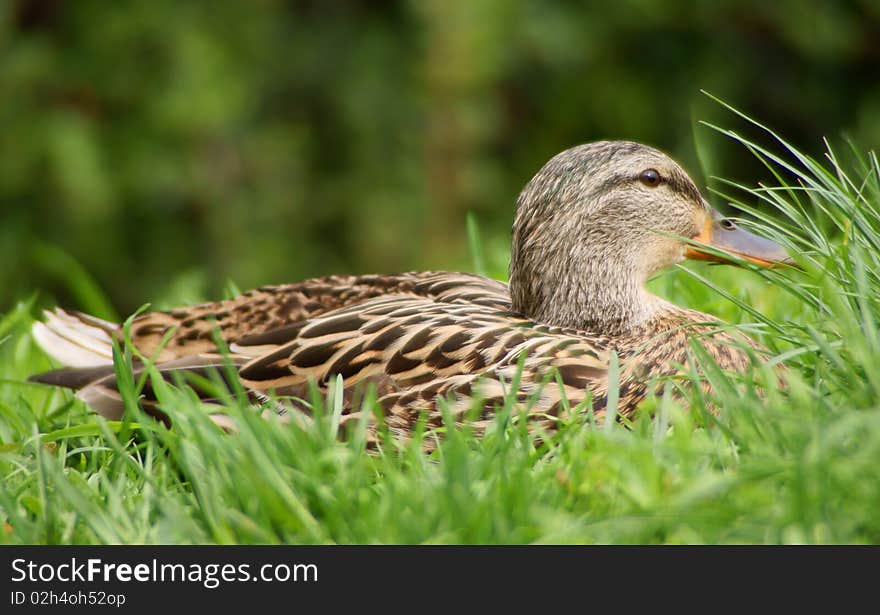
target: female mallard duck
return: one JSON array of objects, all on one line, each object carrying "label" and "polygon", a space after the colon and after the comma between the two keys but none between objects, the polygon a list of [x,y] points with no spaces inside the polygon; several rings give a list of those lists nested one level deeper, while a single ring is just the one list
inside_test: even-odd
[{"label": "female mallard duck", "polygon": [[[530,412],[546,418],[558,412],[564,394],[572,408],[591,394],[597,418],[605,413],[610,356],[615,351],[620,361],[618,414],[628,416],[647,393],[651,377],[675,374],[688,362],[689,339],[696,336],[722,369],[743,370],[750,364],[745,338],[717,330],[719,322],[707,314],[680,308],[649,293],[644,286],[651,275],[686,258],[726,261],[736,257],[767,266],[789,261],[781,246],[736,227],[710,207],[683,169],[660,151],[632,142],[600,142],[571,148],[552,158],[525,187],[516,204],[509,284],[466,273],[420,272],[391,275],[329,276],[286,285],[261,287],[229,300],[137,316],[131,326],[132,342],[167,378],[224,364],[215,342],[217,332],[228,345],[241,382],[258,398],[273,396],[290,400],[287,408],[302,412],[312,382],[322,389],[341,375],[345,394],[343,423],[359,415],[353,394],[369,382],[375,386],[390,429],[404,435],[425,412],[430,426],[441,423],[438,399],[449,398],[452,413],[467,411],[475,397],[484,400],[484,421],[516,375],[520,358],[524,355],[518,398],[531,401]],[[112,368],[112,338],[121,338],[121,326],[88,316],[58,309],[34,325],[33,333],[45,352],[68,368],[37,375],[36,381],[79,389],[78,396],[107,417],[118,417],[123,409]],[[557,369],[562,385],[546,380]]]}]

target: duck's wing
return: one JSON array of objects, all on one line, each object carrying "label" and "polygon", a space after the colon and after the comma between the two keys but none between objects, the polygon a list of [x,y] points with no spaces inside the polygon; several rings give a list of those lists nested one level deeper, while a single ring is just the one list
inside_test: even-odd
[{"label": "duck's wing", "polygon": [[[466,303],[486,308],[503,309],[510,305],[506,284],[472,274],[449,272],[415,272],[391,275],[331,276],[286,285],[261,287],[231,299],[168,311],[146,313],[134,319],[131,329],[132,341],[140,352],[154,361],[160,373],[166,377],[217,367],[217,337],[237,349],[224,358],[239,366],[294,339],[298,331],[314,319],[344,308],[353,308],[377,298],[393,301],[420,298],[451,304]],[[34,337],[47,354],[66,368],[33,376],[31,380],[80,390],[80,396],[108,416],[118,416],[121,406],[112,367],[113,343],[122,339],[122,326],[87,315],[57,308],[32,326]]]},{"label": "duck's wing", "polygon": [[333,276],[312,279],[297,283],[257,288],[231,299],[167,311],[143,314],[133,321],[131,331],[133,344],[143,353],[163,361],[217,350],[214,337],[219,334],[227,345],[247,338],[250,346],[272,346],[292,338],[300,328],[313,319],[342,308],[354,307],[377,298],[423,298],[448,303],[466,302],[503,309],[509,307],[509,296],[506,284],[473,274],[450,272],[412,272],[390,275]]},{"label": "duck's wing", "polygon": [[311,386],[324,391],[342,377],[344,401],[343,423],[359,415],[358,397],[372,384],[386,413],[386,421],[391,427],[404,433],[426,412],[429,424],[439,425],[442,421],[442,399],[449,402],[445,408],[455,416],[472,408],[476,398],[487,411],[503,404],[514,388],[517,400],[528,403],[531,413],[556,414],[566,403],[573,407],[592,395],[601,414],[604,410],[608,379],[608,340],[581,333],[536,324],[507,310],[466,301],[450,302],[427,298],[387,297],[332,311],[287,331],[289,340],[274,337],[275,347],[267,348],[260,337],[242,339],[231,347],[237,355],[246,356],[256,347],[262,353],[241,367],[239,374],[246,389],[270,396],[290,399],[294,408],[306,407],[297,400],[308,399]]},{"label": "duck's wing", "polygon": [[[510,305],[506,284],[472,274],[448,272],[414,272],[391,275],[331,276],[307,280],[293,284],[260,287],[228,300],[201,304],[167,311],[148,312],[133,319],[131,330],[132,342],[141,353],[159,363],[218,350],[215,340],[217,335],[228,345],[245,337],[271,346],[278,340],[289,341],[296,330],[311,319],[340,308],[357,305],[378,297],[427,298],[450,303],[466,302],[503,309]],[[44,313],[44,320],[33,323],[33,335],[43,350],[60,364],[69,367],[98,367],[112,363],[112,340],[122,341],[122,326],[85,314],[57,309]]]},{"label": "duck's wing", "polygon": [[[435,287],[433,298],[390,295],[337,309],[305,321],[237,339],[230,344],[230,353],[225,356],[210,352],[157,362],[156,371],[171,383],[193,374],[208,378],[212,372],[227,374],[230,362],[253,400],[277,399],[277,406],[308,415],[312,387],[323,394],[342,377],[343,425],[359,416],[361,398],[372,387],[386,413],[386,422],[393,430],[404,434],[425,414],[429,425],[441,425],[444,399],[449,412],[455,417],[474,407],[475,398],[487,412],[477,421],[488,421],[492,410],[512,394],[534,414],[556,415],[565,403],[573,407],[591,395],[600,416],[603,411],[607,389],[607,340],[535,323],[498,307],[499,302],[446,297]],[[106,417],[119,418],[124,407],[112,364],[100,366],[68,368],[35,376],[35,380],[79,389],[78,396]],[[157,412],[154,391],[148,386],[142,391],[141,406]],[[204,400],[214,399],[210,391],[196,390]]]}]

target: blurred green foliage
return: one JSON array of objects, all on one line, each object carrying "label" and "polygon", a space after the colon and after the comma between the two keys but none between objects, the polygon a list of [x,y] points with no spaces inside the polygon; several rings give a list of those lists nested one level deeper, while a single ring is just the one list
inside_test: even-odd
[{"label": "blurred green foliage", "polygon": [[75,294],[57,259],[74,259],[97,280],[123,314],[150,300],[215,297],[231,277],[241,288],[329,273],[468,267],[466,213],[474,211],[494,259],[489,272],[503,274],[513,203],[520,188],[548,157],[573,144],[604,138],[626,138],[655,144],[680,159],[703,185],[711,173],[755,183],[763,175],[753,159],[696,124],[696,120],[716,120],[724,111],[698,92],[704,88],[773,126],[809,151],[819,151],[821,135],[849,134],[867,149],[880,143],[880,2],[622,0],[614,3],[487,0],[356,1],[346,0],[216,2],[160,0],[133,3],[90,0],[2,0],[0,12],[0,310],[36,287],[49,291],[43,299],[108,312],[97,300]]}]

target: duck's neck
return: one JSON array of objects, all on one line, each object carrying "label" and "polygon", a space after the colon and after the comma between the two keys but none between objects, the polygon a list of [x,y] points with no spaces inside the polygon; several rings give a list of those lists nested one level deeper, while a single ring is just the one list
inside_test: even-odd
[{"label": "duck's neck", "polygon": [[576,268],[570,260],[560,262],[558,272],[544,272],[539,276],[526,276],[515,268],[511,268],[510,289],[514,310],[540,323],[573,328],[610,336],[624,335],[644,325],[654,318],[675,307],[651,293],[645,287],[643,277],[625,263],[589,262],[580,261]]}]

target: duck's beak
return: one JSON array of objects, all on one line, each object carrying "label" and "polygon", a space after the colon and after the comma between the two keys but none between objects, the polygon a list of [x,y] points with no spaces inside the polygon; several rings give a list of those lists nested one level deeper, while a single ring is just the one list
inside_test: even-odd
[{"label": "duck's beak", "polygon": [[693,237],[693,241],[711,247],[718,251],[729,254],[729,259],[721,254],[704,251],[698,245],[689,245],[685,253],[686,258],[719,262],[736,263],[736,257],[766,267],[772,267],[785,265],[796,266],[783,247],[773,241],[753,234],[737,226],[729,220],[725,219],[717,210],[711,208],[702,232]]}]

